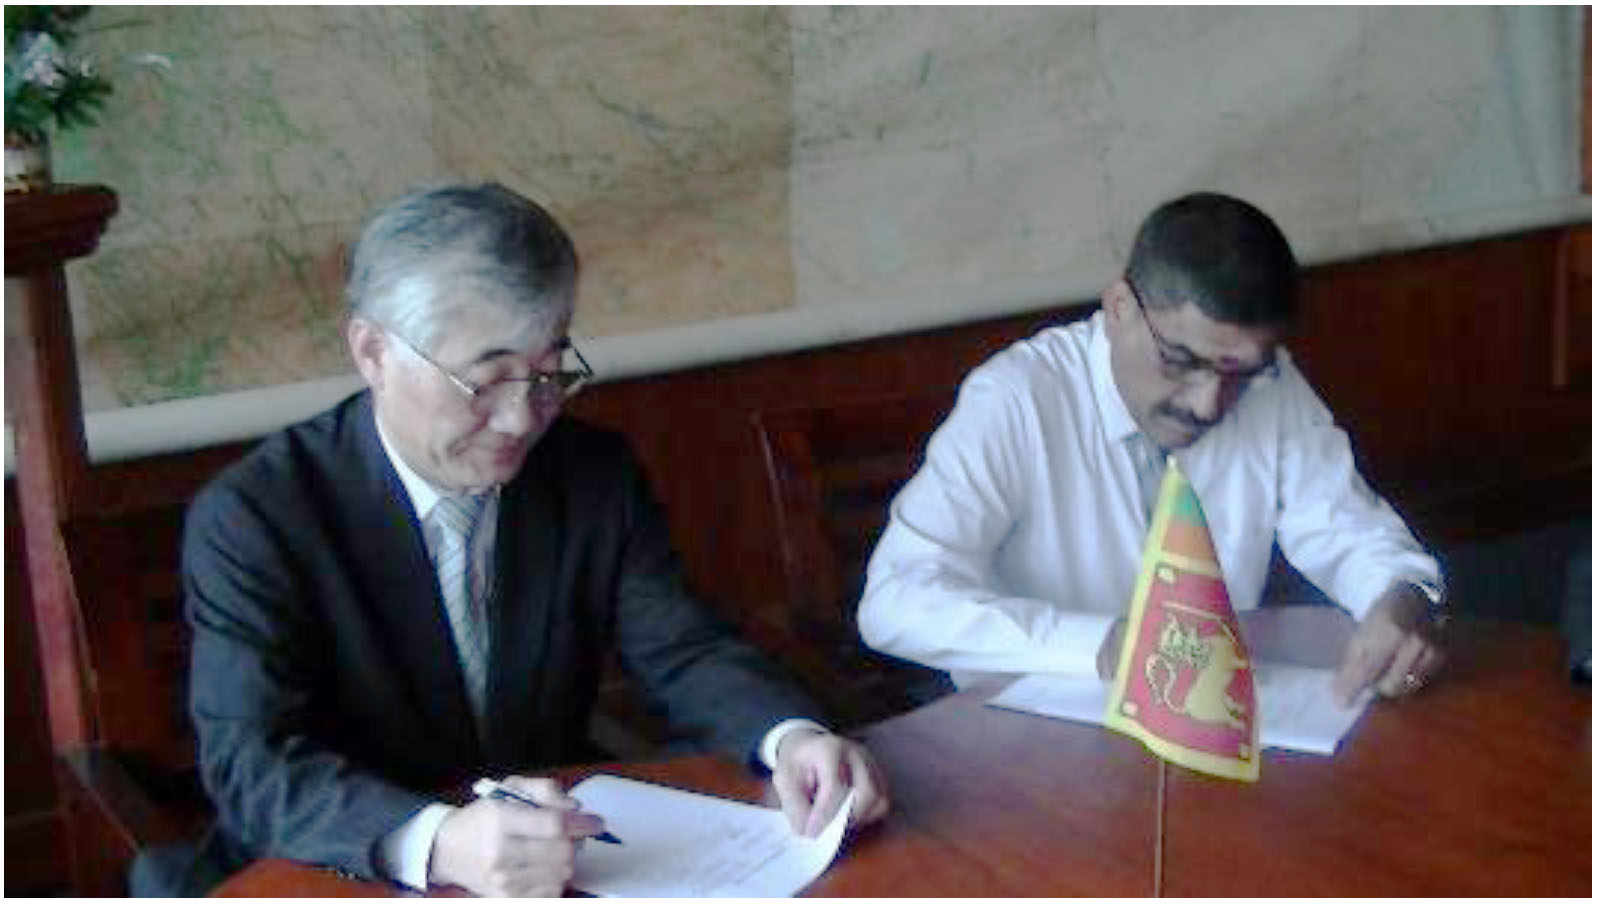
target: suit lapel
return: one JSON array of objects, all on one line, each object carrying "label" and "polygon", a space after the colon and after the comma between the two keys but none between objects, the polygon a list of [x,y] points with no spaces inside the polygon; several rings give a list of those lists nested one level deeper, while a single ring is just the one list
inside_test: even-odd
[{"label": "suit lapel", "polygon": [[535,445],[518,477],[506,485],[501,497],[495,555],[496,584],[491,602],[492,634],[492,664],[489,681],[487,745],[490,762],[513,763],[526,758],[525,736],[529,726],[538,726],[538,704],[554,599],[557,588],[563,506],[545,444]]},{"label": "suit lapel", "polygon": [[345,483],[349,496],[341,501],[341,509],[351,520],[347,531],[358,585],[372,608],[370,616],[379,626],[392,659],[409,687],[420,718],[437,729],[437,744],[452,746],[450,761],[462,764],[480,762],[480,751],[455,648],[419,523],[401,481],[388,459],[376,429],[369,392],[354,411],[354,428],[346,433],[354,447],[348,457],[359,463],[358,473]]}]

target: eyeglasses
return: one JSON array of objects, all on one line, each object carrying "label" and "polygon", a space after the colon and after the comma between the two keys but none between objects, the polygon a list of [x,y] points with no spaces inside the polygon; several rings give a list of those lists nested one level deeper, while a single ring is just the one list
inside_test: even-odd
[{"label": "eyeglasses", "polygon": [[1199,384],[1206,376],[1212,376],[1223,384],[1234,386],[1244,386],[1260,379],[1273,379],[1279,373],[1279,367],[1272,350],[1270,358],[1261,364],[1247,369],[1228,368],[1176,346],[1164,338],[1154,326],[1141,296],[1128,274],[1124,279],[1139,309],[1141,317],[1154,341],[1161,365],[1161,373],[1168,380],[1189,385]]},{"label": "eyeglasses", "polygon": [[442,366],[403,336],[392,334],[419,357],[447,377],[454,386],[471,399],[472,406],[495,412],[504,404],[525,404],[529,401],[539,405],[559,404],[577,394],[586,383],[594,378],[595,372],[569,338],[562,338],[557,346],[562,353],[568,350],[574,354],[580,369],[574,370],[535,371],[524,377],[509,377],[482,384],[459,375]]}]

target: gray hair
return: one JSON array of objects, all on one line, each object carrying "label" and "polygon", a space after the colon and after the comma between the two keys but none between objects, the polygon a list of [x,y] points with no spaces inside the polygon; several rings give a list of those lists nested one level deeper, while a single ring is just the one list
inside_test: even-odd
[{"label": "gray hair", "polygon": [[559,223],[541,206],[496,183],[447,183],[415,188],[381,208],[368,221],[350,256],[346,295],[351,315],[370,319],[424,349],[432,350],[448,314],[463,305],[486,304],[529,316],[536,327],[549,332],[571,316],[578,263],[573,243]]},{"label": "gray hair", "polygon": [[1166,203],[1150,214],[1138,231],[1125,273],[1149,308],[1174,307],[1190,301],[1216,321],[1247,326],[1283,326],[1294,317],[1298,296],[1298,267],[1289,243],[1274,222],[1259,209],[1237,198],[1213,193],[1195,193]]}]

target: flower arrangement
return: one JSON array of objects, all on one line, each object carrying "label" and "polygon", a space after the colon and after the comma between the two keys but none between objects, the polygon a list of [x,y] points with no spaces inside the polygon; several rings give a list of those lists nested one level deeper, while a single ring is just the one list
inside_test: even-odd
[{"label": "flower arrangement", "polygon": [[112,90],[110,83],[97,73],[91,60],[71,52],[80,21],[94,9],[87,6],[6,6],[4,13],[5,39],[5,133],[7,145],[46,143],[52,129],[68,129],[93,123],[95,114]]}]

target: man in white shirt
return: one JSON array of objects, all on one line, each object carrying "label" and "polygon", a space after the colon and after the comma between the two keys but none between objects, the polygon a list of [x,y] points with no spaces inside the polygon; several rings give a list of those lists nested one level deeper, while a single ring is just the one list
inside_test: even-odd
[{"label": "man in white shirt", "polygon": [[878,650],[950,672],[961,687],[985,673],[1111,673],[1165,456],[1177,458],[1204,507],[1231,598],[1246,631],[1265,614],[1257,612],[1275,542],[1294,566],[1357,620],[1336,676],[1338,694],[1349,701],[1367,686],[1388,697],[1414,692],[1441,666],[1434,630],[1442,618],[1439,568],[1392,509],[1357,474],[1347,438],[1281,345],[1294,311],[1299,277],[1291,248],[1269,217],[1239,199],[1198,193],[1163,205],[1139,229],[1125,273],[1101,294],[1102,309],[1086,321],[1042,331],[993,357],[966,378],[953,411],[928,442],[924,465],[899,493],[869,567],[859,618],[863,638]]}]

